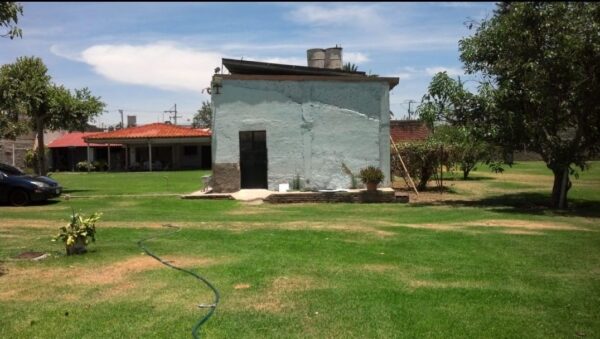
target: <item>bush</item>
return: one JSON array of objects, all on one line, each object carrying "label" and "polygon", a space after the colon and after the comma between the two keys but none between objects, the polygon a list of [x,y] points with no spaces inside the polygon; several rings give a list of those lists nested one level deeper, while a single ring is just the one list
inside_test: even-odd
[{"label": "bush", "polygon": [[[452,148],[436,140],[428,139],[429,140],[402,143],[397,145],[399,151],[411,177],[420,179],[416,188],[420,190],[425,189],[429,180],[434,176],[441,165],[452,169],[452,157],[450,156]],[[400,160],[395,152],[392,155],[392,168],[395,175],[402,176],[404,171],[400,163]]]},{"label": "bush", "polygon": [[91,163],[87,161],[82,161],[76,164],[76,169],[79,171],[93,171],[95,170],[95,166]]},{"label": "bush", "polygon": [[87,251],[86,247],[90,241],[95,242],[95,236],[96,232],[95,223],[101,218],[101,213],[96,212],[86,218],[82,215],[73,211],[69,224],[60,228],[60,232],[51,241],[56,241],[60,239],[64,242],[66,249],[67,255],[77,254],[81,254]]},{"label": "bush", "polygon": [[105,171],[108,169],[108,165],[106,161],[102,160],[98,161],[94,161],[92,164],[95,170],[100,171]]},{"label": "bush", "polygon": [[368,166],[368,167],[361,169],[359,176],[360,176],[362,182],[366,184],[367,183],[374,183],[378,184],[382,182],[384,178],[384,176],[383,172],[379,168],[372,166]]}]

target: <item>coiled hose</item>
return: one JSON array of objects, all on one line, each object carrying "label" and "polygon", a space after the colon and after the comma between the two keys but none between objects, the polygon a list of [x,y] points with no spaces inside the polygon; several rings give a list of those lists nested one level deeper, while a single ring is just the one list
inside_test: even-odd
[{"label": "coiled hose", "polygon": [[194,325],[192,329],[192,334],[193,338],[197,339],[200,337],[198,332],[203,324],[208,321],[215,311],[220,299],[220,295],[218,291],[206,278],[191,271],[173,265],[151,252],[143,243],[146,241],[162,237],[170,236],[180,231],[181,227],[176,226],[169,224],[162,225],[165,227],[176,229],[172,232],[142,239],[137,242],[138,246],[147,254],[166,266],[193,276],[199,280],[212,290],[215,296],[213,304],[199,304],[198,308],[210,308],[209,312]]}]

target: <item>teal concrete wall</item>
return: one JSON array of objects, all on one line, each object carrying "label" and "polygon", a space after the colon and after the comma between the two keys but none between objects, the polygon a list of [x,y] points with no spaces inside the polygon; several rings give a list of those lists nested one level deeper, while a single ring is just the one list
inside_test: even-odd
[{"label": "teal concrete wall", "polygon": [[357,175],[361,168],[371,165],[380,167],[386,176],[383,186],[389,186],[390,149],[389,136],[389,86],[387,82],[310,81],[235,80],[222,79],[222,87],[212,92],[213,118],[212,144],[214,165],[239,163],[239,131],[266,130],[267,138],[269,189],[276,190],[279,183],[291,183],[298,173],[304,186],[316,189],[350,188],[350,178],[342,172],[342,161]]}]

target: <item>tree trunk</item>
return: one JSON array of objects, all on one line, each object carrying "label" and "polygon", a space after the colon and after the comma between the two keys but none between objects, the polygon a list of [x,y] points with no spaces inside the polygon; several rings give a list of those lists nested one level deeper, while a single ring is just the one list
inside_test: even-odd
[{"label": "tree trunk", "polygon": [[569,175],[568,167],[558,167],[552,170],[554,174],[554,181],[551,200],[552,207],[558,209],[563,209],[567,208],[567,194],[572,185],[570,180]]},{"label": "tree trunk", "polygon": [[37,118],[36,123],[36,129],[38,146],[37,150],[38,174],[44,176],[47,174],[45,156],[44,133],[43,122],[42,118]]},{"label": "tree trunk", "polygon": [[463,180],[467,180],[468,176],[470,172],[470,169],[463,169]]}]

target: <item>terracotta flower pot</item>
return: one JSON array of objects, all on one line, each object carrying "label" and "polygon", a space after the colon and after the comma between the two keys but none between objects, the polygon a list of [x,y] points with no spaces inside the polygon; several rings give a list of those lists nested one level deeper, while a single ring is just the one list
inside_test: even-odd
[{"label": "terracotta flower pot", "polygon": [[377,189],[378,183],[374,182],[367,182],[366,187],[367,185],[367,190],[370,191],[376,191]]}]

